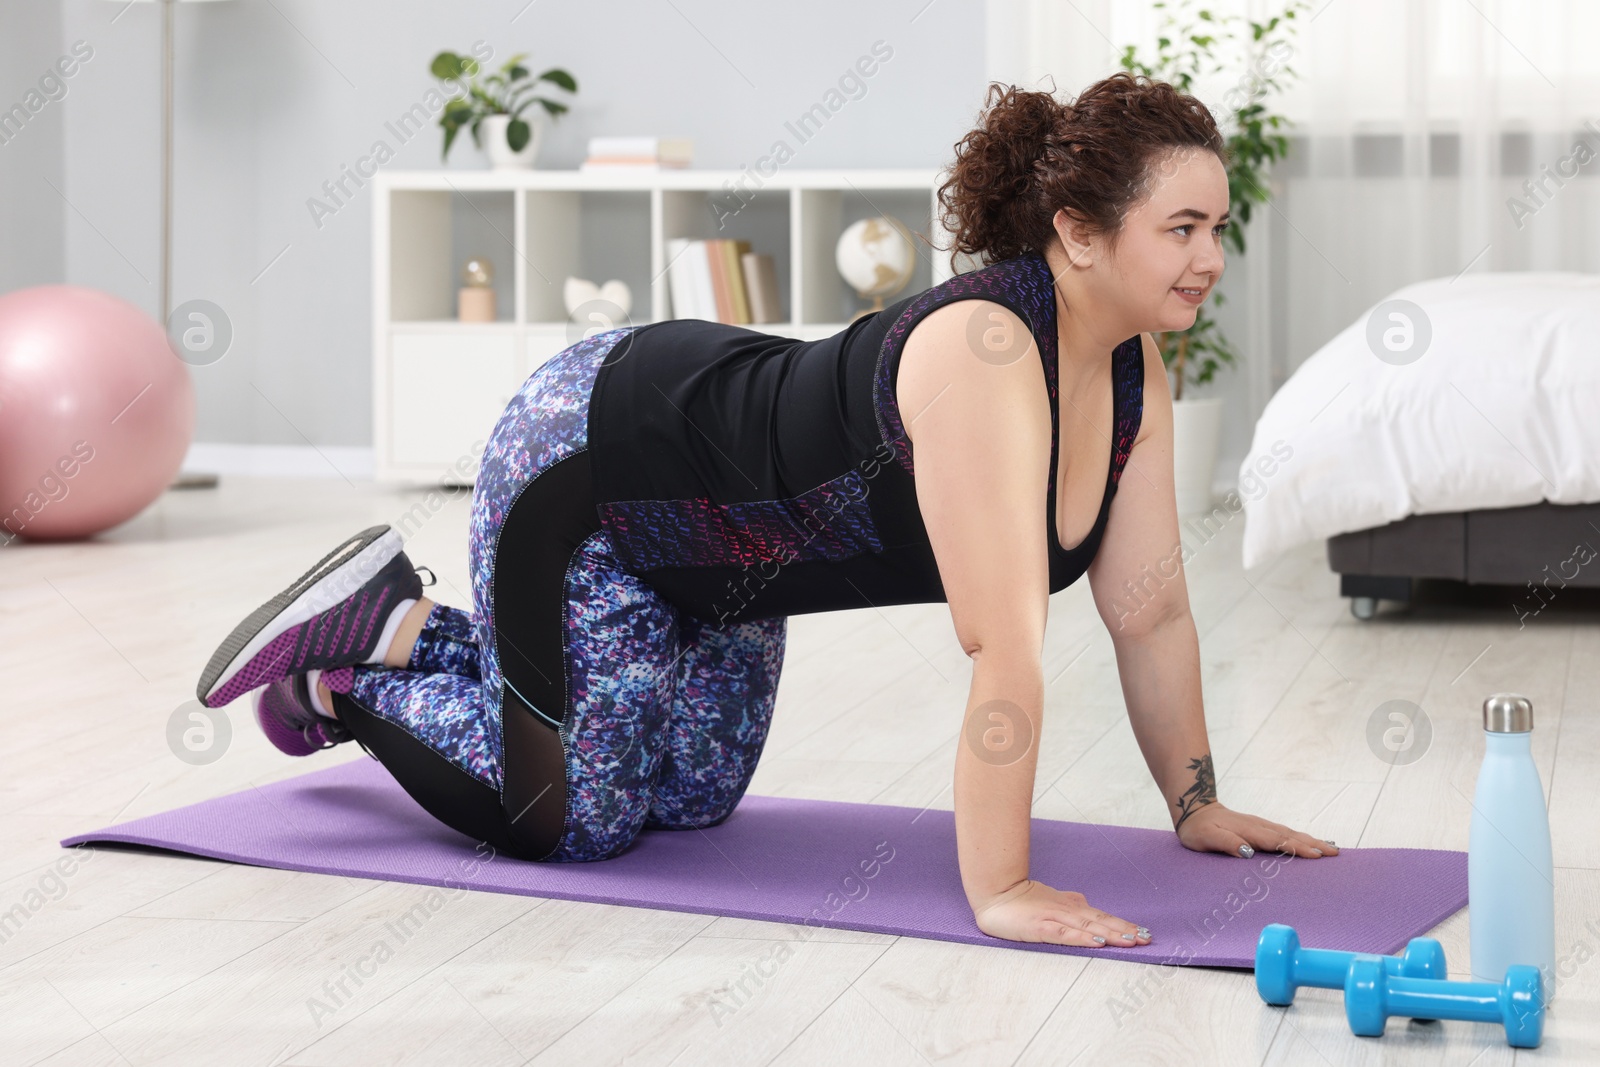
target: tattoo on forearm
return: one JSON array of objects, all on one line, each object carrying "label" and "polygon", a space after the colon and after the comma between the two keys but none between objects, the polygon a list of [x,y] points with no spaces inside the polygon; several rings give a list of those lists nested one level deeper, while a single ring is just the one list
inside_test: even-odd
[{"label": "tattoo on forearm", "polygon": [[1190,762],[1189,769],[1195,771],[1195,780],[1193,785],[1173,802],[1181,814],[1174,828],[1177,829],[1195,810],[1207,804],[1216,802],[1217,798],[1212,757],[1209,753]]}]

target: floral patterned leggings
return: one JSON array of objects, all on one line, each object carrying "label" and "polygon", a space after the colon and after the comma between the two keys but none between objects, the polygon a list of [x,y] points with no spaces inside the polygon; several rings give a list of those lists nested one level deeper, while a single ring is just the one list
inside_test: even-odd
[{"label": "floral patterned leggings", "polygon": [[359,740],[431,814],[458,830],[535,861],[583,861],[614,857],[644,829],[700,829],[727,819],[745,792],[765,744],[786,644],[786,617],[716,625],[681,612],[617,562],[588,493],[587,411],[595,373],[633,327],[623,327],[580,340],[537,368],[509,403],[487,442],[476,481],[468,532],[473,611],[434,605],[404,670],[366,664],[325,675],[338,713]]}]

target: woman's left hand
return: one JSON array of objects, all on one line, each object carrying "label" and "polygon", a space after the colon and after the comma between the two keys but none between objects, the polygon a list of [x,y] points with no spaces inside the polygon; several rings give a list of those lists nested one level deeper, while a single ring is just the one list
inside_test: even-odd
[{"label": "woman's left hand", "polygon": [[[1184,819],[1176,831],[1183,846],[1195,851],[1215,851],[1248,858],[1257,851],[1291,853],[1298,857],[1315,858],[1338,854],[1338,848],[1332,843],[1259,817],[1231,810],[1219,802],[1213,802],[1195,810]],[[1240,852],[1241,846],[1248,846],[1246,851]]]}]

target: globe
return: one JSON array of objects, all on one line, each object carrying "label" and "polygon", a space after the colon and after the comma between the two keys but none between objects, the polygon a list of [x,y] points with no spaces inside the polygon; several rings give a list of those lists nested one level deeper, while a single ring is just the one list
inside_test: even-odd
[{"label": "globe", "polygon": [[912,235],[900,221],[892,217],[880,216],[859,220],[845,229],[836,244],[836,265],[842,278],[864,299],[872,299],[876,303],[869,311],[883,309],[883,298],[899,292],[909,283],[915,266],[915,252]]}]

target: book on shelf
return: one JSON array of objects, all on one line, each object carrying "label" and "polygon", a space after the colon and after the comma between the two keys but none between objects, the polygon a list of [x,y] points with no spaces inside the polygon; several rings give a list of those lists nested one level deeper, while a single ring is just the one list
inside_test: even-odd
[{"label": "book on shelf", "polygon": [[692,159],[692,140],[688,138],[610,136],[589,138],[587,158],[579,165],[582,171],[618,169],[652,171],[688,168]]},{"label": "book on shelf", "polygon": [[774,323],[782,321],[782,313],[773,257],[766,254],[744,253],[741,257],[741,264],[746,290],[749,295],[753,324]]},{"label": "book on shelf", "polygon": [[696,318],[737,325],[772,323],[783,320],[773,257],[769,254],[752,252],[747,240],[671,238],[667,241],[669,292],[673,318]]},{"label": "book on shelf", "polygon": [[708,254],[711,258],[711,271],[715,290],[718,321],[737,324],[749,323],[747,305],[742,297],[742,280],[739,276],[736,266],[730,271],[730,263],[736,264],[738,256],[749,250],[749,242],[724,239],[716,239],[708,242]]}]

